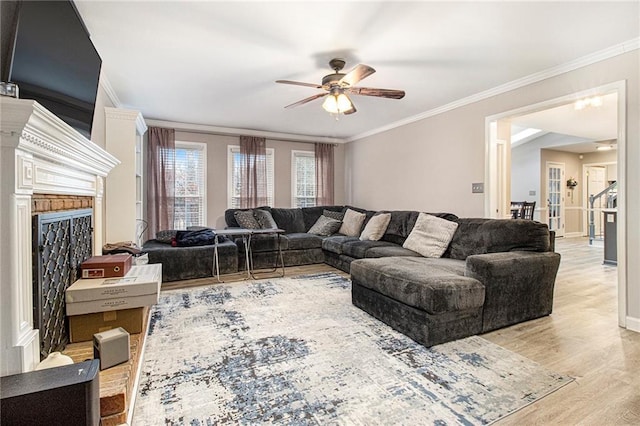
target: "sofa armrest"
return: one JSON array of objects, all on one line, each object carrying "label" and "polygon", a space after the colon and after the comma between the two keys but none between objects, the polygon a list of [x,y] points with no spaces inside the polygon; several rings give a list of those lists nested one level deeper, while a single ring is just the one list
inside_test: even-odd
[{"label": "sofa armrest", "polygon": [[483,314],[483,332],[485,332],[550,314],[552,310],[554,284],[560,261],[560,254],[553,252],[537,252],[513,251],[469,256],[466,260],[465,276],[477,279],[485,285],[485,300]]}]

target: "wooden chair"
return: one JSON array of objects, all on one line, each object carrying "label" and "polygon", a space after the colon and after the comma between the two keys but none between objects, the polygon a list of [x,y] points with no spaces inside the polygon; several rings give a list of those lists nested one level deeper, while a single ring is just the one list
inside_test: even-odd
[{"label": "wooden chair", "polygon": [[532,220],[533,220],[536,201],[533,202],[524,202],[521,210],[520,217],[521,219]]},{"label": "wooden chair", "polygon": [[521,217],[522,211],[523,205],[524,207],[524,202],[513,202],[512,200],[510,208],[511,214],[513,219],[517,219]]}]

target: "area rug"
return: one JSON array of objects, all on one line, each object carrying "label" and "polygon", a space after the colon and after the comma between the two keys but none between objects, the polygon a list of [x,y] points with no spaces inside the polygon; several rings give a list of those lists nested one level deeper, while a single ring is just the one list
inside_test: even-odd
[{"label": "area rug", "polygon": [[300,424],[430,424],[435,425],[458,424],[470,425],[492,423],[569,383],[572,378],[548,371],[531,361],[477,336],[452,342],[427,349],[352,305],[349,280],[332,273],[215,285],[186,290],[165,291],[153,311],[132,424],[161,425],[259,424],[264,423]]}]

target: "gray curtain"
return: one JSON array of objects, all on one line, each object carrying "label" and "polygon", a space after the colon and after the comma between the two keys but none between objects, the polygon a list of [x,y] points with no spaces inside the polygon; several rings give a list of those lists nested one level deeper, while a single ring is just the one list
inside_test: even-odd
[{"label": "gray curtain", "polygon": [[148,135],[147,166],[147,211],[148,235],[153,239],[159,230],[173,229],[174,213],[175,180],[174,176],[175,164],[175,129],[149,127]]},{"label": "gray curtain", "polygon": [[262,137],[240,136],[241,169],[240,196],[240,208],[252,208],[266,205],[268,203],[267,194],[266,139]]},{"label": "gray curtain", "polygon": [[334,204],[334,144],[315,143],[315,155],[316,177],[316,206],[330,205]]}]

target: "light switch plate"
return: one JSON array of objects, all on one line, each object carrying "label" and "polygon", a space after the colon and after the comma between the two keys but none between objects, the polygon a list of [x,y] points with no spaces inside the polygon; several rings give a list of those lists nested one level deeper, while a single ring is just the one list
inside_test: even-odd
[{"label": "light switch plate", "polygon": [[472,193],[484,193],[484,183],[472,183]]},{"label": "light switch plate", "polygon": [[530,190],[529,192],[529,196],[534,196],[536,195],[536,191],[534,190]]}]

